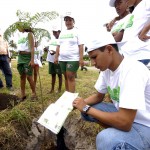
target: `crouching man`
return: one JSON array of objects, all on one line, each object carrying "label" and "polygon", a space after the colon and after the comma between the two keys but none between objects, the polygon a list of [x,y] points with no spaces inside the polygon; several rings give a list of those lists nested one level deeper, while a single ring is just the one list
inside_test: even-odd
[{"label": "crouching man", "polygon": [[[94,39],[90,40],[87,46],[88,48],[88,53],[92,63],[95,67],[101,70],[100,74],[95,85],[97,92],[96,94],[92,95],[85,99],[81,98],[74,99],[73,106],[82,112],[82,116],[85,120],[104,124],[110,127],[101,131],[97,136],[96,140],[96,144],[97,150],[150,150],[150,72],[145,65],[140,62],[123,57],[118,51],[118,46],[111,34],[104,30],[97,32],[93,35]],[[110,96],[113,103],[107,103],[103,102],[103,98],[108,91]]]}]

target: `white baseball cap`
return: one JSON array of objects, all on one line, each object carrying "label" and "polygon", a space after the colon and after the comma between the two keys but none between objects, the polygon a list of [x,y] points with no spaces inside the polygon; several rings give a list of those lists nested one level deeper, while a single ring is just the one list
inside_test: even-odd
[{"label": "white baseball cap", "polygon": [[53,26],[52,29],[52,31],[59,31],[60,30],[61,31],[57,26]]},{"label": "white baseball cap", "polygon": [[115,7],[115,1],[117,0],[110,0],[109,3],[109,4],[111,7]]},{"label": "white baseball cap", "polygon": [[69,17],[73,19],[74,19],[74,16],[72,12],[66,12],[64,15],[64,19],[65,17]]},{"label": "white baseball cap", "polygon": [[87,44],[86,45],[88,49],[87,48],[87,52],[89,52],[104,46],[110,44],[117,44],[114,38],[111,33],[112,32],[108,32],[106,29],[106,28],[103,27],[102,29],[97,29],[99,30],[92,32],[94,33],[90,33],[90,36],[91,38],[87,40]]}]

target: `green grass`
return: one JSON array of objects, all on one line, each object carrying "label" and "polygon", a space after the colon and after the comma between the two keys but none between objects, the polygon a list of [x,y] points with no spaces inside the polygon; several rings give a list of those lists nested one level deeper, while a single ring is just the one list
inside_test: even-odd
[{"label": "green grass", "polygon": [[[35,102],[31,102],[30,100],[31,92],[30,87],[28,82],[26,82],[26,88],[27,100],[15,106],[11,109],[7,109],[2,111],[0,111],[0,149],[9,149],[13,148],[18,149],[23,149],[24,146],[26,146],[26,139],[31,127],[32,119],[40,117],[43,111],[47,108],[50,103],[54,102],[62,95],[65,90],[64,83],[64,78],[63,81],[62,92],[60,93],[47,94],[51,87],[51,77],[48,73],[48,66],[47,61],[43,67],[44,68],[40,68],[40,72],[41,88],[40,87],[40,83],[39,78],[38,78],[36,91],[38,96],[38,100]],[[80,71],[80,69],[79,68],[77,75],[78,76],[76,80],[76,92],[78,92],[80,97],[86,98],[88,96],[95,92],[94,85],[98,77],[99,73],[97,70]],[[14,94],[20,97],[20,78],[18,72],[16,68],[17,64],[15,59],[12,62],[13,82],[14,92],[10,92],[11,94]],[[78,116],[81,114],[77,111],[72,111],[69,116],[74,117]],[[91,125],[87,123],[86,125],[81,123],[81,127],[86,130],[86,129],[90,127]],[[55,91],[57,91],[58,87],[58,78],[57,78],[55,87]],[[2,93],[9,93],[9,92],[9,91],[4,88],[4,89],[0,91]],[[94,132],[97,132],[98,129],[96,128]],[[2,77],[3,82],[4,81],[4,77]]]}]

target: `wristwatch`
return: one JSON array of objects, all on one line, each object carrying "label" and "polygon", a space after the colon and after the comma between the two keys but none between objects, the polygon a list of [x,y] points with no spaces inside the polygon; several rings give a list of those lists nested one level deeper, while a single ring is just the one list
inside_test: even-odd
[{"label": "wristwatch", "polygon": [[92,107],[88,105],[85,105],[83,108],[83,112],[86,113],[87,113],[90,108]]}]

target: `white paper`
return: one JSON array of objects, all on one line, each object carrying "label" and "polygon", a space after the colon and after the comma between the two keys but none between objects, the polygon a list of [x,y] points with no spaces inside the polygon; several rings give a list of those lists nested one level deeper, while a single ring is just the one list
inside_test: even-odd
[{"label": "white paper", "polygon": [[77,99],[78,93],[72,93],[65,91],[61,97],[54,103],[50,104],[48,107],[41,116],[38,121],[38,123],[39,123],[53,132],[53,133],[58,134],[66,119],[69,114],[73,109],[72,102],[73,102],[76,97]]}]

